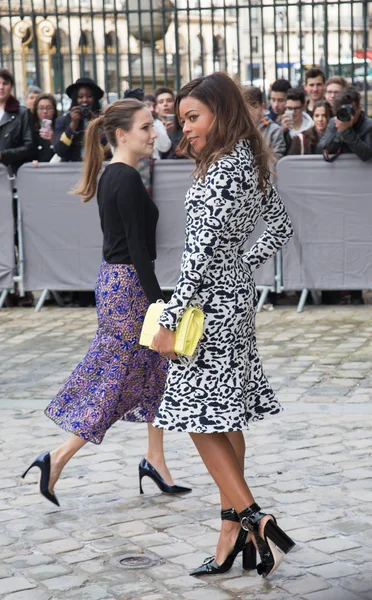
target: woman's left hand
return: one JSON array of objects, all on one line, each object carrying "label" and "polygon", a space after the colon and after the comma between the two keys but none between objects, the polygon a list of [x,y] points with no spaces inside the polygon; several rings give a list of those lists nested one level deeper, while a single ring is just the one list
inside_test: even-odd
[{"label": "woman's left hand", "polygon": [[167,329],[162,326],[160,326],[159,332],[155,335],[153,339],[151,344],[151,348],[153,349],[163,356],[164,356],[173,360],[177,360],[177,356],[174,351],[175,343],[175,332]]}]

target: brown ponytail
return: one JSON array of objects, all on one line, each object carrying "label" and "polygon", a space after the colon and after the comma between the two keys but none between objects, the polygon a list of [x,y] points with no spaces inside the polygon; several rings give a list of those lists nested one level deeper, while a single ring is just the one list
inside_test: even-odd
[{"label": "brown ponytail", "polygon": [[80,181],[70,193],[82,196],[83,202],[87,202],[95,196],[97,185],[97,178],[100,170],[101,170],[104,157],[104,152],[101,143],[101,138],[100,131],[104,122],[104,116],[100,116],[92,120],[89,124],[85,132],[85,136],[84,140],[85,150],[83,166],[83,173]]},{"label": "brown ponytail", "polygon": [[119,128],[127,132],[132,128],[135,114],[138,111],[146,108],[145,104],[136,99],[129,98],[122,100],[118,100],[106,106],[103,115],[91,121],[88,126],[85,133],[85,151],[82,178],[76,186],[70,193],[82,196],[83,202],[87,202],[95,195],[97,187],[97,178],[100,170],[101,170],[104,157],[104,152],[101,145],[101,133],[104,133],[111,147],[116,148],[117,145],[116,132]]}]

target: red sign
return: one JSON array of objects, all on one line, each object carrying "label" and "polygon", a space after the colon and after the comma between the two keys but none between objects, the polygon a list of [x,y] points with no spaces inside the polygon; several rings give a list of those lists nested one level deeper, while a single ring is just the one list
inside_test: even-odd
[{"label": "red sign", "polygon": [[355,53],[355,57],[361,59],[367,58],[368,59],[372,60],[372,51],[371,49],[367,49],[365,53],[364,50],[357,50]]}]

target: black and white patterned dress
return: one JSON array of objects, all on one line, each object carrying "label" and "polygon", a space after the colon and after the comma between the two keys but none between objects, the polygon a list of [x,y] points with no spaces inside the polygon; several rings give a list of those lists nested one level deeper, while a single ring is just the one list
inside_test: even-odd
[{"label": "black and white patterned dress", "polygon": [[[190,359],[184,358],[171,362],[164,394],[153,425],[164,429],[201,433],[226,432],[245,429],[250,421],[279,413],[282,409],[264,373],[256,345],[255,318],[257,295],[252,273],[288,241],[293,232],[287,212],[275,188],[263,194],[258,187],[258,179],[249,142],[241,139],[230,154],[223,157],[208,169],[204,182],[196,180],[186,195],[186,238],[179,279],[171,299],[164,310],[158,323],[174,331],[187,305],[200,306],[205,313],[205,331],[194,357]],[[263,218],[268,228],[248,252],[243,253],[243,247],[255,227],[259,217]]]}]

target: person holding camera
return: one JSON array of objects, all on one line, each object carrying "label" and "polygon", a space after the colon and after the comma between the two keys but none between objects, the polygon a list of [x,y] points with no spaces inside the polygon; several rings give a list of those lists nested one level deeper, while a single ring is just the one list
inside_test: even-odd
[{"label": "person holding camera", "polygon": [[[55,139],[55,151],[63,162],[78,162],[83,160],[84,150],[84,137],[85,131],[90,121],[94,118],[98,117],[101,110],[100,101],[104,94],[103,90],[91,79],[87,77],[82,77],[68,87],[64,92],[72,99],[70,110],[68,113],[58,118],[56,122]],[[105,139],[101,139],[101,143],[106,153],[110,150]]]},{"label": "person holding camera", "polygon": [[353,88],[347,88],[340,94],[336,98],[334,102],[334,109],[336,116],[331,120],[325,133],[317,145],[316,152],[320,154],[335,155],[342,153],[355,153],[361,161],[366,161],[372,158],[372,119],[366,117],[362,109],[360,92]]}]

